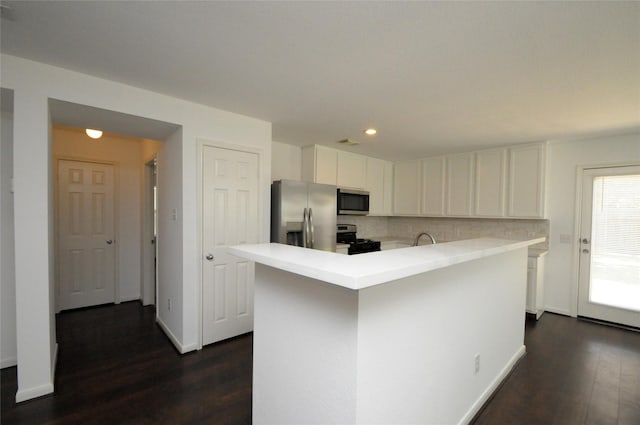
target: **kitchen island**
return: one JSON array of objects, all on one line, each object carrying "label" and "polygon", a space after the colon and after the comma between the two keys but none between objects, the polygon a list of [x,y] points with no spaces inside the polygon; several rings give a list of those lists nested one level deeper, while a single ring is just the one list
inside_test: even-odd
[{"label": "kitchen island", "polygon": [[463,424],[469,422],[523,354],[527,264],[527,247],[545,239],[522,241],[482,238],[350,256],[277,244],[244,245],[230,248],[230,253],[256,262],[254,329],[253,420],[254,424],[378,424],[401,423],[424,424]]}]

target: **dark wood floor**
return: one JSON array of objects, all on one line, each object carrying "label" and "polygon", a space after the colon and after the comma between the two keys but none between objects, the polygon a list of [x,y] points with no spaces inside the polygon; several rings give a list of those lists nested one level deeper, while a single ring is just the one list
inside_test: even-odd
[{"label": "dark wood floor", "polygon": [[137,302],[119,304],[63,313],[57,316],[57,334],[59,350],[55,384],[55,394],[15,405],[16,367],[2,370],[2,404],[1,425],[19,424],[251,424],[252,339],[250,334],[208,347],[198,352],[180,355],[155,323],[153,307],[143,307]]},{"label": "dark wood floor", "polygon": [[[14,401],[16,386],[16,368],[3,369],[1,375],[1,424],[251,424],[251,378],[252,338],[250,334],[208,347],[196,353],[180,356],[154,322],[154,310],[134,302],[65,313],[58,316],[59,359],[55,384],[56,394],[16,405]],[[473,423],[477,425],[518,425],[640,424],[640,333],[600,325],[547,313],[537,322],[527,322],[526,336],[527,354]]]},{"label": "dark wood floor", "polygon": [[561,316],[545,313],[538,322],[527,321],[525,344],[528,352],[485,408],[476,418],[473,425],[505,424],[521,425],[579,425],[583,424],[640,425],[640,333]]}]

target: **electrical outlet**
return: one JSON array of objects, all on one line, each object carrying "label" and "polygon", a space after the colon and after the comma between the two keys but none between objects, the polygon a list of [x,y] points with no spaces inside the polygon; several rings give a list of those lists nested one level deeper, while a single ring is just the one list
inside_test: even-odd
[{"label": "electrical outlet", "polygon": [[480,354],[476,354],[474,357],[475,367],[475,374],[478,374],[480,370]]},{"label": "electrical outlet", "polygon": [[168,302],[167,305],[168,311],[171,311],[172,309],[172,302],[170,298],[168,298]]}]

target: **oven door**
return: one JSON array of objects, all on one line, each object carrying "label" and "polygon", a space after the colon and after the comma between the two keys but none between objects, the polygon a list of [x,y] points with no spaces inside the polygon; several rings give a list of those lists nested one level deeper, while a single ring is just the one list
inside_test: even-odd
[{"label": "oven door", "polygon": [[337,213],[340,215],[367,215],[369,212],[369,192],[346,189],[338,189],[337,198]]}]

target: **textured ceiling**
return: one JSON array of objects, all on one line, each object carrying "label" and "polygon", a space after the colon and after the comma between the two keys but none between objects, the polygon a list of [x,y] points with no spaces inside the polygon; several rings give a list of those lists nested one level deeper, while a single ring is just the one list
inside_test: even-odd
[{"label": "textured ceiling", "polygon": [[[640,2],[178,2],[47,1],[43,2],[5,2],[1,31],[1,51],[273,122],[273,140],[302,146],[316,143],[330,146],[347,137],[363,142],[350,150],[384,158],[398,159],[508,144],[629,131],[640,127]],[[361,132],[370,125],[379,129],[379,135],[369,139]]]}]

